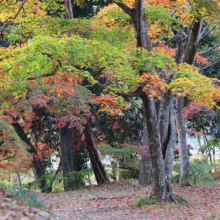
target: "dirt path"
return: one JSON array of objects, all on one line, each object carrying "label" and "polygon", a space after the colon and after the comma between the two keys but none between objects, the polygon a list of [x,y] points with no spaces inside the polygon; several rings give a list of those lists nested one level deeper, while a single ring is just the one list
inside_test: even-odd
[{"label": "dirt path", "polygon": [[149,186],[148,187],[138,186],[129,182],[125,182],[121,183],[114,183],[104,186],[94,186],[72,192],[47,194],[41,195],[44,202],[50,207],[50,211],[55,214],[61,219],[68,220],[72,219],[76,220],[85,219],[100,220],[137,219],[141,220],[148,219],[171,219],[175,220],[180,219],[220,219],[220,184],[205,185],[201,186],[180,187],[178,186],[174,187],[174,192],[187,198],[190,203],[189,205],[181,204],[159,204],[151,206],[147,206],[140,208],[136,208],[137,201],[141,198],[149,196],[151,190]]}]

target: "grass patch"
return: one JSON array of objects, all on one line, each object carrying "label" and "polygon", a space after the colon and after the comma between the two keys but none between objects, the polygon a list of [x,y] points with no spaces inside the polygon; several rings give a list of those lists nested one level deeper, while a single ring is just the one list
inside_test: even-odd
[{"label": "grass patch", "polygon": [[150,198],[141,198],[138,202],[136,206],[137,207],[139,208],[143,206],[151,206],[156,205],[156,204],[155,200],[154,200]]},{"label": "grass patch", "polygon": [[180,202],[185,203],[189,203],[189,200],[185,197],[181,195],[177,194],[175,195]]}]

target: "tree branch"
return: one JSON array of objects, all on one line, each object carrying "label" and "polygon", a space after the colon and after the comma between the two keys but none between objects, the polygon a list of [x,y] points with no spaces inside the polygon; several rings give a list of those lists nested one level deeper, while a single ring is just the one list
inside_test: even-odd
[{"label": "tree branch", "polygon": [[211,48],[200,54],[203,55],[204,55],[204,54],[209,52],[216,48],[216,47],[220,46],[220,43],[217,44]]},{"label": "tree branch", "polygon": [[199,72],[203,72],[202,71],[214,66],[219,63],[220,63],[220,60],[219,60],[214,63],[210,65],[200,69]]},{"label": "tree branch", "polygon": [[132,15],[132,9],[125,4],[121,2],[113,2],[116,4],[126,13],[131,17]]},{"label": "tree branch", "polygon": [[[26,0],[23,0],[19,7],[19,10],[18,11],[12,19],[12,20],[16,19],[16,18],[20,12],[26,2]],[[7,21],[2,27],[1,29],[0,27],[0,31],[1,31],[8,25],[11,20]]]},{"label": "tree branch", "polygon": [[200,35],[199,41],[200,41],[213,31],[216,27],[215,25],[211,30],[206,33],[207,34]]},{"label": "tree branch", "polygon": [[175,36],[173,37],[164,43],[165,45],[172,41],[174,38],[175,40]]},{"label": "tree branch", "polygon": [[202,31],[200,35],[200,36],[204,35],[204,34],[210,25],[211,24],[211,20],[207,25]]}]

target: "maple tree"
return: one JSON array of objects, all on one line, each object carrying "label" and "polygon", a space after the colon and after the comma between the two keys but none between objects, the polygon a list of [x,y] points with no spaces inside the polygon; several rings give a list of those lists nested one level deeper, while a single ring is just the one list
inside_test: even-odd
[{"label": "maple tree", "polygon": [[[175,143],[174,97],[178,96],[178,115],[176,120],[178,125],[179,137],[184,150],[183,103],[183,95],[201,104],[215,105],[219,97],[219,90],[214,84],[218,81],[201,75],[196,67],[191,65],[195,57],[196,61],[203,64],[208,61],[197,53],[197,48],[191,45],[197,45],[203,22],[203,18],[211,13],[217,23],[219,8],[219,2],[212,0],[205,9],[203,1],[194,1],[190,6],[184,1],[143,1],[145,0],[122,2],[118,1],[104,9],[92,19],[68,19],[73,17],[53,17],[45,13],[48,5],[43,2],[30,0],[19,2],[3,1],[0,6],[4,10],[0,15],[2,25],[0,29],[11,44],[8,48],[0,47],[1,93],[1,111],[8,120],[16,120],[25,130],[30,128],[35,117],[34,108],[41,108],[55,116],[58,128],[61,128],[61,146],[63,142],[66,150],[61,153],[69,152],[69,157],[62,161],[64,173],[68,173],[74,169],[71,162],[65,166],[65,161],[71,161],[72,147],[73,146],[71,128],[75,127],[84,131],[85,136],[94,171],[98,182],[109,181],[99,158],[91,132],[90,119],[91,115],[88,103],[101,105],[99,112],[106,111],[111,115],[122,114],[121,108],[127,109],[129,105],[120,97],[139,97],[142,101],[146,120],[150,152],[152,164],[152,198],[158,200],[177,201],[172,191],[171,182]],[[92,95],[89,88],[97,87],[103,91],[101,95]],[[168,38],[176,39],[176,49],[166,45]],[[185,41],[185,50],[183,45],[184,27],[188,32]],[[35,161],[40,165],[42,159],[35,157]],[[155,100],[158,100],[159,110],[156,110]],[[36,154],[33,145],[29,143],[32,149],[31,153]],[[64,11],[68,14],[70,7],[68,6]],[[44,170],[42,169],[40,175],[44,174]],[[64,138],[62,134],[68,136]]]}]

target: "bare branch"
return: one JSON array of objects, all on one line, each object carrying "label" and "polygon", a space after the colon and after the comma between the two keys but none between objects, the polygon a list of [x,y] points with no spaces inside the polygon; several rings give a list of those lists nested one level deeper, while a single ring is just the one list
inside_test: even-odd
[{"label": "bare branch", "polygon": [[220,46],[220,43],[217,44],[211,48],[200,54],[203,55],[204,55],[204,54],[209,52],[216,48],[216,47]]},{"label": "bare branch", "polygon": [[219,62],[220,64],[220,60],[219,60],[214,63],[210,65],[200,69],[199,72],[203,72],[202,71],[214,66],[218,64]]},{"label": "bare branch", "polygon": [[199,41],[200,41],[212,32],[216,27],[215,25],[214,27],[209,30],[211,31],[209,31],[205,34],[204,35],[200,35]]},{"label": "bare branch", "polygon": [[210,25],[211,24],[211,20],[207,25],[202,31],[200,35],[200,36],[204,35],[204,34]]}]

